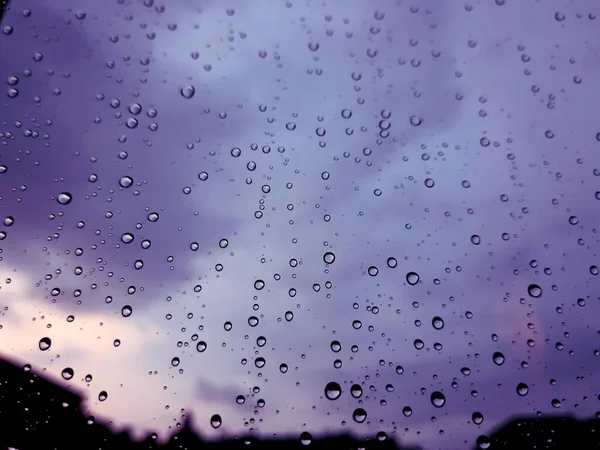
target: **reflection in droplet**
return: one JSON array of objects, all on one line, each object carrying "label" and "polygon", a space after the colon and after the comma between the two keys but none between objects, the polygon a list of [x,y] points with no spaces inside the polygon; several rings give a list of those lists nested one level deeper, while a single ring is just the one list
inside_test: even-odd
[{"label": "reflection in droplet", "polygon": [[366,420],[367,416],[367,412],[362,408],[359,408],[355,409],[352,415],[354,421],[358,423],[362,423]]},{"label": "reflection in droplet", "polygon": [[74,371],[72,368],[68,367],[62,370],[61,374],[64,380],[70,380],[72,379],[74,375]]},{"label": "reflection in droplet", "polygon": [[126,244],[132,243],[134,239],[134,235],[132,233],[126,232],[127,233],[123,233],[121,237],[121,241]]},{"label": "reflection in droplet", "polygon": [[529,389],[527,384],[523,383],[518,383],[517,388],[516,386],[516,391],[519,396],[524,396],[528,394]]},{"label": "reflection in droplet", "polygon": [[341,396],[342,392],[341,386],[336,382],[329,382],[325,387],[325,395],[327,399],[332,400],[336,400]]},{"label": "reflection in droplet", "polygon": [[359,398],[362,396],[363,392],[363,391],[362,387],[358,384],[353,384],[351,387],[350,391],[352,396],[355,398]]},{"label": "reflection in droplet", "polygon": [[184,98],[188,99],[192,98],[195,94],[195,88],[191,85],[186,85],[182,87],[180,91],[181,94]]},{"label": "reflection in droplet", "polygon": [[310,433],[306,431],[305,431],[300,434],[300,441],[303,446],[307,446],[311,444],[312,440],[312,437]]},{"label": "reflection in droplet", "polygon": [[222,419],[220,415],[219,414],[215,414],[211,417],[210,422],[211,426],[215,429],[218,429],[222,424]]},{"label": "reflection in droplet", "polygon": [[207,347],[207,343],[204,341],[200,341],[196,344],[196,348],[198,352],[203,352],[205,351]]},{"label": "reflection in droplet", "polygon": [[440,408],[444,406],[446,401],[444,394],[438,391],[434,391],[431,395],[431,402],[435,407]]},{"label": "reflection in droplet", "polygon": [[331,252],[326,252],[323,256],[324,263],[331,264],[335,261],[335,254]]},{"label": "reflection in droplet", "polygon": [[500,366],[504,363],[505,359],[504,355],[500,352],[494,352],[493,356],[493,360],[496,365]]},{"label": "reflection in droplet", "polygon": [[528,286],[528,293],[531,297],[535,298],[539,298],[542,294],[542,290],[540,286],[536,284],[532,284]]},{"label": "reflection in droplet", "polygon": [[410,272],[406,274],[406,279],[409,285],[416,285],[419,281],[419,275],[415,272]]},{"label": "reflection in droplet", "polygon": [[48,337],[43,337],[39,342],[39,348],[41,351],[45,351],[49,349],[50,348],[52,343],[50,338]]},{"label": "reflection in droplet", "polygon": [[130,187],[133,183],[133,179],[129,176],[122,176],[119,181],[119,185],[124,188],[126,188]]},{"label": "reflection in droplet", "polygon": [[72,200],[72,196],[71,194],[67,192],[62,192],[64,193],[59,194],[57,198],[58,203],[62,205],[68,205]]}]

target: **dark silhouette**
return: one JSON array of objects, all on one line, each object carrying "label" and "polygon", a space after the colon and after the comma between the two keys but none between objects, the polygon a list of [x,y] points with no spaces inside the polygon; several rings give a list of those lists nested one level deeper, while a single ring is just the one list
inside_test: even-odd
[{"label": "dark silhouette", "polygon": [[564,449],[600,449],[600,420],[596,418],[585,421],[580,421],[570,416],[546,416],[542,417],[531,417],[512,419],[487,438],[482,437],[478,440],[479,445],[474,448],[487,448],[486,443],[489,442],[489,450],[504,449],[534,449],[538,450],[551,449],[555,450]]},{"label": "dark silhouette", "polygon": [[[298,436],[262,440],[246,436],[221,440],[206,440],[196,434],[189,425],[189,418],[165,445],[160,445],[153,433],[140,442],[132,439],[128,432],[114,432],[108,424],[84,414],[81,407],[82,397],[77,393],[59,386],[34,370],[30,365],[18,365],[0,357],[0,450],[15,448],[19,450],[72,449],[90,450],[129,449],[162,449],[166,450],[199,449],[266,449],[347,450],[356,449],[400,450],[392,438],[383,440],[378,436],[365,440],[359,440],[347,435],[336,435],[305,440]],[[600,420],[579,421],[569,416],[515,418],[488,436],[480,436],[473,445],[473,449],[535,449],[600,449]]]},{"label": "dark silhouette", "polygon": [[208,441],[197,435],[191,428],[188,420],[166,444],[159,445],[154,435],[150,435],[141,442],[134,441],[127,432],[114,433],[109,425],[90,416],[85,416],[81,408],[82,396],[55,384],[46,377],[37,372],[29,365],[18,365],[0,357],[0,450],[4,450],[11,447],[19,450],[72,449],[88,450],[129,449],[162,449],[166,450],[197,449],[247,449],[249,445],[254,449],[341,449],[345,450],[361,448],[365,449],[396,450],[397,447],[393,439],[380,440],[376,437],[361,441],[347,435],[338,435],[304,441],[298,436],[284,438],[261,440],[247,436],[217,441]]},{"label": "dark silhouette", "polygon": [[0,24],[2,23],[2,19],[6,10],[8,9],[9,0],[0,0]]}]

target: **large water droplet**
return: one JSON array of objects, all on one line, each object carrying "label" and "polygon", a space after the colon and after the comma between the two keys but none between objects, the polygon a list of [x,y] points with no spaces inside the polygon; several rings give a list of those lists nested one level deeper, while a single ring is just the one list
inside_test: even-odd
[{"label": "large water droplet", "polygon": [[39,342],[39,348],[41,351],[45,351],[49,349],[50,348],[52,343],[50,338],[48,337],[43,337]]},{"label": "large water droplet", "polygon": [[325,388],[325,395],[327,399],[332,400],[336,400],[341,396],[342,392],[341,386],[336,382],[328,382]]},{"label": "large water droplet", "polygon": [[326,252],[323,256],[324,263],[331,264],[335,261],[335,254],[331,252]]},{"label": "large water droplet", "polygon": [[207,343],[204,341],[200,341],[196,344],[196,348],[198,352],[203,352],[205,351],[207,347]]},{"label": "large water droplet", "polygon": [[355,398],[359,398],[362,396],[363,392],[362,387],[358,384],[353,384],[351,387],[350,391],[352,396]]},{"label": "large water droplet", "polygon": [[536,284],[532,284],[528,286],[528,293],[531,297],[535,298],[539,298],[542,294],[542,290],[540,286]]},{"label": "large water droplet", "polygon": [[74,375],[74,371],[72,368],[68,367],[62,370],[61,374],[64,380],[70,380],[72,379]]},{"label": "large water droplet", "polygon": [[215,429],[218,429],[222,424],[222,419],[220,415],[219,414],[215,414],[211,417],[210,422],[211,426]]},{"label": "large water droplet", "polygon": [[72,196],[71,194],[67,192],[62,192],[64,193],[59,194],[57,198],[58,203],[62,205],[68,205],[72,200]]},{"label": "large water droplet", "polygon": [[310,445],[312,441],[312,437],[310,433],[305,431],[300,434],[300,440],[301,444],[305,446]]},{"label": "large water droplet", "polygon": [[133,179],[129,176],[122,176],[119,181],[119,185],[124,188],[129,188],[133,183]]},{"label": "large water droplet", "polygon": [[516,388],[516,391],[519,396],[524,396],[528,394],[528,389],[529,391],[528,385],[524,383],[519,383]]},{"label": "large water droplet", "polygon": [[353,416],[353,420],[358,423],[362,423],[366,420],[367,416],[367,412],[362,408],[358,408],[356,409],[355,409],[352,416]]},{"label": "large water droplet", "polygon": [[126,232],[127,233],[123,233],[121,237],[121,241],[126,244],[132,243],[134,239],[134,235],[132,233]]},{"label": "large water droplet", "polygon": [[406,279],[409,285],[416,285],[419,281],[419,275],[415,272],[410,272],[406,274]]},{"label": "large water droplet", "polygon": [[444,322],[442,318],[438,316],[435,316],[432,320],[432,326],[437,330],[441,330],[444,326]]},{"label": "large water droplet", "polygon": [[185,98],[187,99],[191,99],[195,94],[195,88],[191,85],[187,85],[183,86],[180,91],[181,95]]},{"label": "large water droplet", "polygon": [[431,402],[435,407],[440,408],[444,406],[446,401],[444,394],[438,391],[434,391],[431,395]]},{"label": "large water droplet", "polygon": [[493,355],[493,360],[496,365],[500,366],[505,362],[505,358],[503,354],[500,352],[495,352]]}]

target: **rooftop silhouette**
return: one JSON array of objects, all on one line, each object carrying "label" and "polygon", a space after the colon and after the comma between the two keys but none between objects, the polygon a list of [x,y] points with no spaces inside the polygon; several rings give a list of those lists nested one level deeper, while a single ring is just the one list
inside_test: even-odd
[{"label": "rooftop silhouette", "polygon": [[[375,436],[369,439],[360,440],[348,435],[333,435],[302,440],[302,435],[269,439],[259,439],[248,436],[218,440],[207,440],[195,433],[188,419],[166,444],[160,445],[154,433],[139,441],[134,440],[127,431],[114,431],[109,424],[84,414],[82,407],[83,396],[55,383],[29,365],[17,364],[6,358],[0,358],[0,450],[14,448],[19,450],[70,449],[132,449],[136,450],[149,449],[179,450],[188,449],[293,449],[316,450],[327,449],[402,450],[410,447],[398,447],[394,439]],[[481,436],[471,445],[473,449],[573,449],[600,449],[600,421],[597,417],[583,422],[569,416],[534,417],[510,419],[489,436]]]}]

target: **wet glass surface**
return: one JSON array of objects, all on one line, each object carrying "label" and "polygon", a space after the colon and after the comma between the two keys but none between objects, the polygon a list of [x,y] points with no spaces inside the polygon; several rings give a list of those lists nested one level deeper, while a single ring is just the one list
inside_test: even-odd
[{"label": "wet glass surface", "polygon": [[1,22],[0,52],[0,353],[41,368],[56,381],[85,393],[88,412],[143,435],[151,429],[166,437],[189,415],[195,428],[208,436],[257,435],[345,432],[363,436],[384,432],[389,438],[430,448],[464,448],[513,414],[568,413],[590,418],[599,408],[597,374],[600,352],[599,298],[600,128],[597,118],[600,5],[592,1],[327,1],[36,1],[14,2]]}]

